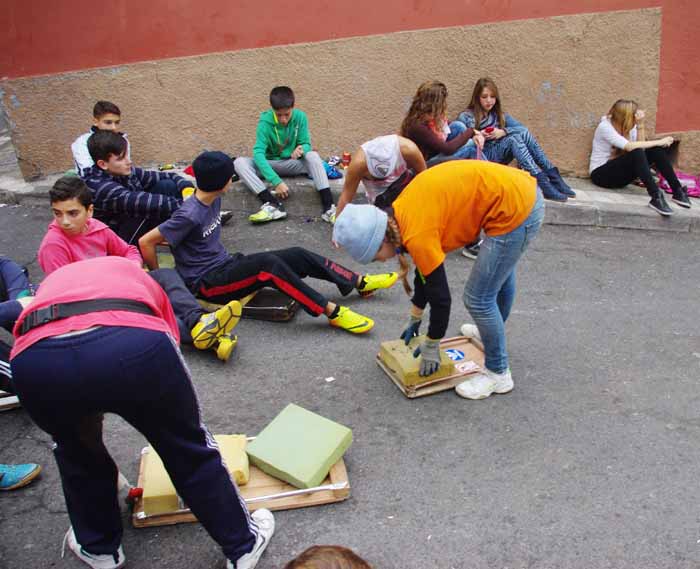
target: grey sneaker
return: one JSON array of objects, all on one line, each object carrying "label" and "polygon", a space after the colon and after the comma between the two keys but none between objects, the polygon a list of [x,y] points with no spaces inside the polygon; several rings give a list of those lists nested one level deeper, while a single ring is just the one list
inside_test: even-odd
[{"label": "grey sneaker", "polygon": [[258,212],[249,216],[249,220],[253,223],[264,223],[285,218],[287,217],[287,213],[279,206],[269,202],[265,202]]},{"label": "grey sneaker", "polygon": [[64,538],[61,557],[64,558],[66,542],[70,549],[80,560],[94,569],[118,569],[124,567],[126,561],[121,544],[115,554],[93,554],[85,551],[77,541],[73,528],[70,527]]},{"label": "grey sneaker", "polygon": [[460,334],[468,338],[475,339],[481,342],[480,334],[478,328],[475,324],[465,323],[460,328]]},{"label": "grey sneaker", "polygon": [[263,554],[270,541],[275,529],[275,523],[273,515],[269,510],[265,509],[255,510],[251,515],[254,525],[257,525],[257,535],[256,542],[251,552],[244,555],[235,562],[228,560],[227,565],[227,569],[251,569],[255,568],[260,558]]}]

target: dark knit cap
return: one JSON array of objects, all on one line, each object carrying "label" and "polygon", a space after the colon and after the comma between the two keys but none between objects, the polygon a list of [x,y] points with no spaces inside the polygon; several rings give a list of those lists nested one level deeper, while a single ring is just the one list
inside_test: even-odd
[{"label": "dark knit cap", "polygon": [[224,153],[219,151],[205,151],[198,156],[192,164],[198,188],[203,191],[208,192],[214,192],[222,189],[232,177],[234,173],[233,159]]}]

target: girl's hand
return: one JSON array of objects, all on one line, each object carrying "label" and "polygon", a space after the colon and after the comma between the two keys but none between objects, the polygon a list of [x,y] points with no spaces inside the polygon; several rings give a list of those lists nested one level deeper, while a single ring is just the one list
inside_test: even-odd
[{"label": "girl's hand", "polygon": [[494,128],[491,132],[485,133],[485,136],[486,140],[497,140],[506,136],[507,133],[502,129],[498,128]]},{"label": "girl's hand", "polygon": [[673,137],[669,136],[668,136],[659,140],[660,146],[665,147],[669,147],[674,141]]},{"label": "girl's hand", "polygon": [[637,124],[642,123],[644,122],[645,118],[645,111],[641,109],[638,109],[635,113],[634,117]]},{"label": "girl's hand", "polygon": [[483,149],[485,142],[484,134],[480,132],[476,132],[472,138],[473,138],[474,142],[479,149],[483,150]]}]

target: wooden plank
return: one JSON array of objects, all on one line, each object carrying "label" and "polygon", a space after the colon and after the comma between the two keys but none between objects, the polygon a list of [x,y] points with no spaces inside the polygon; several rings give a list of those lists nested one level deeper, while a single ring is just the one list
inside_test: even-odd
[{"label": "wooden plank", "polygon": [[[483,346],[479,341],[461,336],[451,338],[443,339],[440,344],[441,349],[459,349],[465,353],[464,364],[460,366],[460,362],[456,362],[456,367],[464,367],[457,373],[446,377],[435,379],[428,378],[425,382],[414,385],[404,385],[396,371],[391,369],[381,358],[377,353],[376,361],[378,365],[405,396],[409,398],[415,398],[430,395],[453,388],[468,377],[480,371],[484,364]],[[477,365],[472,367],[471,362]]]},{"label": "wooden plank", "polygon": [[[252,511],[263,508],[275,511],[323,505],[346,500],[350,494],[350,486],[346,468],[342,459],[331,468],[328,476],[320,486],[334,485],[343,485],[342,488],[314,491],[298,495],[251,502],[247,508]],[[239,487],[240,494],[246,501],[259,497],[300,490],[294,487],[268,475],[251,464],[250,469],[250,481],[244,486]],[[147,517],[143,511],[142,499],[138,499],[134,506],[132,516],[132,524],[137,528],[151,527],[184,523],[198,522],[196,517],[188,510]],[[142,456],[139,469],[138,486],[142,488],[145,482],[144,477],[144,456]]]}]

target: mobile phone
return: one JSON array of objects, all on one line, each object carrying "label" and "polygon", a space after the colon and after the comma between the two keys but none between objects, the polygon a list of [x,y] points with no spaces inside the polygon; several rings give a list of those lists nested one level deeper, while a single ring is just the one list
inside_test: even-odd
[{"label": "mobile phone", "polygon": [[495,127],[491,126],[484,129],[485,134],[486,133],[490,133],[494,131],[495,129]]}]

